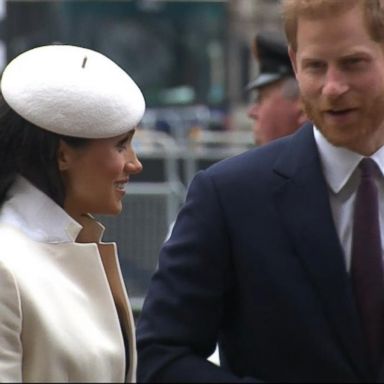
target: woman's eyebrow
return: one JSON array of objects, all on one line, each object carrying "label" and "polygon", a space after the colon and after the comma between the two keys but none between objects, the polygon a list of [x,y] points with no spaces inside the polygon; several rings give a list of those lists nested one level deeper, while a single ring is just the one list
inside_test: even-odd
[{"label": "woman's eyebrow", "polygon": [[119,140],[118,144],[123,144],[130,140],[134,134],[135,132],[135,130],[133,130],[129,131],[121,140]]}]

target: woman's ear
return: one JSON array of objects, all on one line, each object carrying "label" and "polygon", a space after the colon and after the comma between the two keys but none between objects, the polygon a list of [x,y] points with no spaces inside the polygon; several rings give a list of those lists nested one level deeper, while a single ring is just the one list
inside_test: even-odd
[{"label": "woman's ear", "polygon": [[73,149],[66,143],[61,139],[60,138],[59,145],[57,155],[58,167],[60,171],[64,171],[68,170],[71,166],[73,157]]}]

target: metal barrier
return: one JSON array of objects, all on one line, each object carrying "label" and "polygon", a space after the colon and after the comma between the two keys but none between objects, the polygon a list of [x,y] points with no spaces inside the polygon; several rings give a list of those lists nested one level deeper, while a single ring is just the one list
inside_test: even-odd
[{"label": "metal barrier", "polygon": [[[144,171],[128,183],[121,214],[116,217],[100,216],[100,221],[107,227],[104,236],[104,241],[116,241],[118,247],[121,266],[123,275],[132,303],[135,312],[140,310],[151,277],[157,266],[157,258],[160,248],[166,237],[169,229],[185,196],[185,187],[180,179],[177,167],[177,159],[178,149],[175,141],[167,135],[160,132],[139,130],[135,136],[134,143],[136,151],[144,166]],[[146,172],[146,163],[153,166]]]},{"label": "metal barrier", "polygon": [[101,217],[100,219],[106,227],[104,241],[116,241],[117,243],[123,276],[135,311],[139,311],[151,277],[157,266],[157,257],[161,246],[165,239],[172,221],[176,214],[175,203],[180,201],[180,196],[176,195],[168,185],[160,183],[133,183],[128,186],[127,194],[123,201],[123,211],[118,217]]},{"label": "metal barrier", "polygon": [[183,145],[187,143],[190,129],[194,126],[199,126],[206,130],[214,118],[211,111],[207,106],[199,105],[193,106],[180,106],[176,108],[171,107],[157,108],[148,108],[146,111],[142,121],[143,126],[151,130],[165,129],[168,130],[168,134],[179,144]]},{"label": "metal barrier", "polygon": [[217,161],[237,154],[247,149],[247,146],[222,146],[210,147],[201,143],[192,143],[186,147],[179,147],[174,139],[160,132],[141,130],[137,131],[136,150],[144,168],[142,174],[133,177],[127,187],[127,193],[123,201],[123,211],[119,216],[115,217],[100,216],[100,221],[107,227],[104,236],[104,241],[116,241],[119,250],[119,254],[122,271],[135,314],[139,313],[152,276],[156,268],[159,251],[184,200],[187,187],[195,173]]}]

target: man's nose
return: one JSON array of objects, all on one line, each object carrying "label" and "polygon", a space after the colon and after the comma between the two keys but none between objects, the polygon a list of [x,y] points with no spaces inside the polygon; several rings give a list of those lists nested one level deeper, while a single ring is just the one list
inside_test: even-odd
[{"label": "man's nose", "polygon": [[247,113],[249,118],[256,120],[258,119],[259,103],[254,103],[248,108],[248,112]]},{"label": "man's nose", "polygon": [[336,68],[329,68],[325,77],[325,80],[323,88],[323,95],[332,98],[336,98],[346,93],[349,89],[349,85],[346,77],[344,73],[340,70]]}]

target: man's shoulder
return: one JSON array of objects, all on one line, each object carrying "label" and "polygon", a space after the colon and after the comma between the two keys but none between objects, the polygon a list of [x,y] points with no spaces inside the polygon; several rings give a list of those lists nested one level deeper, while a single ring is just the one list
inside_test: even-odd
[{"label": "man's shoulder", "polygon": [[286,136],[259,147],[255,147],[235,156],[222,160],[214,164],[207,169],[207,172],[213,175],[217,174],[230,172],[235,173],[239,172],[241,173],[259,170],[260,171],[264,169],[267,170],[273,168],[273,165],[277,159],[287,146],[289,146],[292,140],[292,136]]},{"label": "man's shoulder", "polygon": [[250,149],[240,154],[220,161],[210,166],[207,171],[213,174],[229,170],[244,169],[244,170],[255,169],[271,169],[279,158],[289,151],[291,153],[297,153],[304,149],[307,146],[309,137],[313,138],[313,125],[310,123],[306,123],[293,134],[279,138],[261,146]]},{"label": "man's shoulder", "polygon": [[275,140],[262,146],[254,148],[233,157],[222,160],[212,165],[204,171],[207,176],[218,181],[223,182],[227,185],[230,183],[240,183],[243,181],[247,182],[251,179],[261,181],[270,179],[274,174],[274,170],[278,170],[282,168],[289,167],[308,158],[308,153],[312,154],[315,147],[313,135],[313,125],[306,123],[299,130],[292,134]]}]

